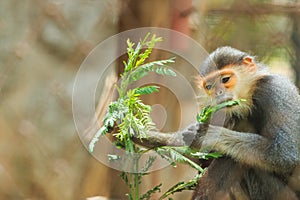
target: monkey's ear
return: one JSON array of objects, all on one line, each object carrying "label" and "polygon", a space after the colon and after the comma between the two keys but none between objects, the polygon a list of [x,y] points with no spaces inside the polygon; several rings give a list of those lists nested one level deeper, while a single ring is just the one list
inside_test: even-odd
[{"label": "monkey's ear", "polygon": [[248,66],[251,70],[256,70],[256,66],[254,62],[252,57],[248,56],[245,56],[247,57],[244,57],[242,62],[243,64]]}]

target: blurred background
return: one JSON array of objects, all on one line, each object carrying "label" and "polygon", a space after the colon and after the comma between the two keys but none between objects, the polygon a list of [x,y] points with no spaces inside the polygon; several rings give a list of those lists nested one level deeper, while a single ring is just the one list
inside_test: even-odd
[{"label": "blurred background", "polygon": [[[0,0],[0,199],[55,200],[100,199],[100,196],[115,199],[125,199],[126,187],[119,176],[119,172],[109,168],[94,159],[83,146],[75,129],[72,113],[72,90],[74,79],[82,61],[97,44],[111,36],[122,31],[138,27],[151,26],[169,28],[183,33],[195,39],[209,52],[220,46],[229,45],[252,54],[259,60],[269,65],[272,71],[288,76],[299,88],[300,84],[300,0],[149,0],[39,0]],[[143,191],[163,182],[164,190],[176,183],[193,176],[196,172],[185,166],[180,166],[176,168],[168,167],[153,173],[143,181]],[[157,102],[165,106],[168,118],[161,130],[166,132],[179,129],[179,117],[178,103],[169,91],[163,88],[158,95],[144,100],[153,104]],[[114,79],[109,84],[100,88],[99,96],[104,102],[99,101],[98,109],[100,118],[103,114],[107,92]],[[185,71],[184,62],[179,60],[175,67],[189,76],[193,72]],[[177,199],[189,199],[192,192],[183,192],[173,197]],[[111,72],[115,77],[123,70],[117,64]],[[190,116],[183,124],[193,120],[195,116]],[[187,95],[187,104],[190,97]]]}]

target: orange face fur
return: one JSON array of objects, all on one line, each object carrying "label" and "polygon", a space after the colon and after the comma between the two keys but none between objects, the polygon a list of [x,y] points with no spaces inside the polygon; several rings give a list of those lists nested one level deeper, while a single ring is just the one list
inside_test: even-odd
[{"label": "orange face fur", "polygon": [[203,78],[200,86],[202,86],[209,95],[213,95],[214,96],[217,92],[216,90],[220,87],[221,87],[227,90],[232,91],[234,88],[237,82],[237,78],[235,73],[234,70],[230,69],[229,67],[225,67],[224,69],[210,73],[209,75]]},{"label": "orange face fur", "polygon": [[218,104],[227,101],[232,100],[245,99],[248,101],[242,106],[234,106],[230,108],[230,112],[236,112],[243,115],[248,111],[252,104],[252,97],[255,84],[258,79],[258,77],[256,73],[257,67],[252,61],[251,57],[245,57],[241,65],[232,65],[224,66],[222,69],[214,71],[208,74],[204,77],[200,77],[197,82],[199,87],[204,89],[206,93],[211,100],[210,104]]}]

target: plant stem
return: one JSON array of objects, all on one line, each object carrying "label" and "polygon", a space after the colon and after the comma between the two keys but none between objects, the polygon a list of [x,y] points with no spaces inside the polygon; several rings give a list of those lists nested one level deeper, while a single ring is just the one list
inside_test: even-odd
[{"label": "plant stem", "polygon": [[136,173],[134,175],[135,181],[134,179],[135,187],[135,196],[136,198],[134,199],[139,200],[139,175],[140,174]]},{"label": "plant stem", "polygon": [[128,73],[125,73],[125,71],[121,79],[120,93],[119,94],[120,98],[123,98],[124,97],[128,87],[128,81],[129,77]]},{"label": "plant stem", "polygon": [[139,163],[138,162],[140,158],[140,155],[136,160],[136,170],[135,177],[136,191],[137,200],[139,199],[139,172],[138,174],[139,167]]}]

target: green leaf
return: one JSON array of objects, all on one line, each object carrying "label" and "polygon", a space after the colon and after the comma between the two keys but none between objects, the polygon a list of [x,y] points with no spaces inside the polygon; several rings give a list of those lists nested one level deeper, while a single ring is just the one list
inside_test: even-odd
[{"label": "green leaf", "polygon": [[146,173],[150,168],[153,164],[156,159],[156,156],[149,156],[149,157],[145,164],[141,170],[142,173]]},{"label": "green leaf", "polygon": [[139,58],[136,63],[136,67],[141,65],[144,64],[145,60],[149,57],[152,52],[152,50],[155,44],[158,42],[162,41],[162,38],[160,37],[157,38],[155,34],[154,33],[150,41],[147,41],[148,38],[150,34],[147,34],[144,40],[140,42],[143,44],[147,47],[144,52],[140,53]]},{"label": "green leaf", "polygon": [[189,146],[174,146],[170,147],[164,147],[166,148],[170,148],[187,157],[191,157],[201,159],[203,159],[218,158],[222,156],[222,154],[218,152],[200,152],[199,149],[192,148]]},{"label": "green leaf", "polygon": [[177,192],[180,192],[184,190],[195,190],[196,186],[198,182],[202,176],[202,174],[197,174],[194,178],[186,182],[182,182],[184,181],[178,183],[173,186],[158,199],[160,200],[165,199],[167,197]]},{"label": "green leaf", "polygon": [[146,87],[137,88],[135,89],[135,93],[138,94],[142,95],[143,94],[149,94],[160,91],[157,89],[160,87],[156,86],[144,86]]},{"label": "green leaf", "polygon": [[228,107],[230,107],[236,105],[240,105],[241,107],[241,102],[245,102],[248,100],[244,99],[240,99],[236,100],[233,100],[224,102],[220,104],[218,104],[214,106],[210,106],[204,107],[201,111],[199,115],[198,113],[196,117],[198,122],[200,122],[207,123],[210,119],[212,114],[223,108]]},{"label": "green leaf", "polygon": [[167,67],[166,64],[175,62],[174,59],[176,58],[172,58],[170,59],[154,61],[144,64],[136,68],[130,73],[128,78],[129,82],[130,83],[134,82],[142,78],[148,74],[148,72],[155,72],[161,75],[176,76],[176,73],[172,70]]},{"label": "green leaf", "polygon": [[139,55],[141,49],[143,45],[139,42],[136,47],[137,48],[133,49],[134,43],[130,42],[130,40],[128,40],[127,42],[128,46],[128,50],[127,48],[128,54],[128,58],[127,65],[124,71],[124,73],[128,72],[134,68],[136,64],[136,61]]},{"label": "green leaf", "polygon": [[130,184],[129,181],[129,179],[127,173],[123,172],[121,172],[120,176],[124,181],[126,184]]},{"label": "green leaf", "polygon": [[175,148],[168,146],[164,146],[162,147],[158,147],[154,150],[160,154],[158,155],[163,155],[163,158],[170,157],[166,160],[170,161],[182,163],[190,165],[193,168],[199,171],[199,172],[203,172],[204,170],[204,169],[194,162],[177,151],[176,150],[176,146]]},{"label": "green leaf", "polygon": [[206,160],[211,158],[214,159],[224,156],[219,152],[211,152],[209,153],[201,152],[197,151],[199,152],[191,153],[190,156],[193,157],[200,159],[206,159]]},{"label": "green leaf", "polygon": [[172,76],[176,76],[176,73],[172,70],[168,68],[165,66],[157,66],[155,70],[156,73],[160,75],[164,75],[162,76],[167,75]]},{"label": "green leaf", "polygon": [[132,83],[139,80],[147,75],[148,75],[148,71],[141,68],[137,68],[136,71],[132,72],[129,76],[129,83]]},{"label": "green leaf", "polygon": [[174,167],[175,167],[177,166],[175,161],[168,155],[167,154],[165,150],[164,151],[163,147],[158,147],[154,149],[156,152],[157,153],[164,159],[168,161],[170,164],[171,165]]},{"label": "green leaf", "polygon": [[151,195],[157,192],[160,192],[161,190],[161,188],[162,184],[158,184],[160,185],[157,185],[151,189],[146,192],[145,194],[141,195],[142,196],[138,199],[143,200],[149,200],[151,197]]},{"label": "green leaf", "polygon": [[96,143],[99,139],[100,136],[106,134],[108,130],[107,127],[103,126],[103,128],[102,126],[96,134],[95,134],[91,141],[89,145],[89,151],[92,153],[94,149]]}]

